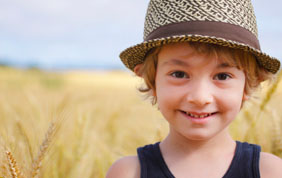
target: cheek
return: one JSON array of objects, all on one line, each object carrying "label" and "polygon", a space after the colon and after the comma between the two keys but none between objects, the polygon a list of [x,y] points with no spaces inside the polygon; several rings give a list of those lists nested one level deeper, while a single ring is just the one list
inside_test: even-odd
[{"label": "cheek", "polygon": [[180,92],[178,90],[178,93],[176,87],[169,86],[166,82],[162,81],[156,81],[156,95],[158,106],[161,112],[165,115],[170,113],[177,107],[179,99]]},{"label": "cheek", "polygon": [[225,111],[229,111],[226,113],[233,115],[237,115],[240,110],[242,105],[243,97],[244,87],[237,87],[239,88],[229,91],[221,92],[220,98],[221,96],[220,103],[217,104],[222,107],[220,108]]},{"label": "cheek", "polygon": [[171,107],[170,105],[172,104],[175,98],[174,93],[173,91],[166,87],[161,85],[158,85],[156,88],[156,96],[158,104],[160,109],[165,108]]}]

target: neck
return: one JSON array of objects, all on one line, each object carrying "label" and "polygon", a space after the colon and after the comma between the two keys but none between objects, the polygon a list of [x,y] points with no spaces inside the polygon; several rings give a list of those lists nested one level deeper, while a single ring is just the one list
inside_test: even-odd
[{"label": "neck", "polygon": [[169,134],[161,144],[160,146],[161,146],[162,151],[166,152],[167,151],[172,152],[170,151],[176,152],[179,154],[185,155],[189,155],[194,153],[199,154],[218,154],[222,153],[223,150],[229,150],[227,151],[233,150],[236,144],[234,140],[233,140],[228,132],[227,127],[226,129],[222,131],[216,135],[212,137],[207,139],[197,140],[192,140],[183,136],[176,132],[173,132],[171,128]]}]

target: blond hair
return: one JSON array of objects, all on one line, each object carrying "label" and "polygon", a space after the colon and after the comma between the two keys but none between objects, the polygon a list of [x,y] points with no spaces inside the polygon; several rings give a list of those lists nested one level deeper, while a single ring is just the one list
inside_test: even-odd
[{"label": "blond hair", "polygon": [[[250,95],[259,85],[262,82],[273,77],[273,74],[260,67],[257,62],[255,56],[248,52],[238,49],[234,49],[211,44],[195,42],[187,42],[191,47],[199,53],[203,54],[207,54],[209,56],[213,55],[217,57],[220,56],[224,56],[222,59],[230,65],[235,66],[244,72],[246,77],[245,88],[244,90],[247,95]],[[138,71],[137,75],[142,77],[145,82],[146,87],[140,87],[139,91],[147,94],[146,96],[151,98],[152,104],[156,104],[157,98],[152,94],[156,90],[155,81],[156,73],[158,62],[158,55],[162,47],[157,47],[149,51],[146,56],[143,64]]]}]

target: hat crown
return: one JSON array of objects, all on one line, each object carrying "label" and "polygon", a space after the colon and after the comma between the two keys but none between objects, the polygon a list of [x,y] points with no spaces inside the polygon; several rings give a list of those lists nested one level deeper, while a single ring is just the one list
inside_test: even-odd
[{"label": "hat crown", "polygon": [[251,1],[249,0],[151,0],[148,7],[145,20],[144,29],[144,40],[155,30],[166,25],[179,23],[184,22],[198,21],[221,22],[239,26],[244,28],[251,32],[257,39],[258,37],[256,19]]}]

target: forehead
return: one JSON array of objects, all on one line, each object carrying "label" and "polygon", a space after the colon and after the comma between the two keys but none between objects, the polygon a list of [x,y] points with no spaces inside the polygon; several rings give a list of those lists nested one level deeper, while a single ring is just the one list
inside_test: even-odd
[{"label": "forehead", "polygon": [[173,44],[169,44],[162,47],[161,48],[158,54],[158,59],[160,64],[161,63],[168,60],[175,59],[188,59],[196,61],[196,60],[197,59],[192,56],[198,55],[203,56],[207,59],[207,62],[210,62],[209,59],[214,59],[211,61],[213,61],[217,63],[225,63],[229,65],[230,66],[237,66],[231,54],[228,50],[223,48],[219,48],[219,49],[213,46],[204,44],[196,44],[192,45],[188,43],[175,43]]},{"label": "forehead", "polygon": [[160,51],[158,55],[159,59],[164,59],[179,56],[177,57],[182,56],[191,55],[196,51],[192,49],[190,45],[187,43],[178,43],[174,44],[169,44],[162,47],[161,47]]}]

